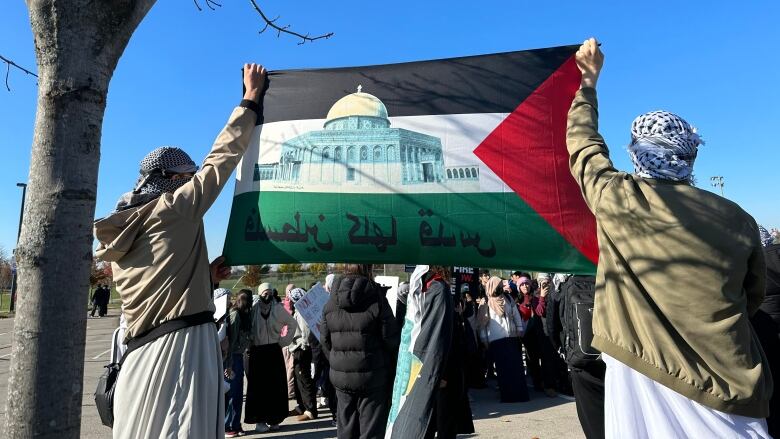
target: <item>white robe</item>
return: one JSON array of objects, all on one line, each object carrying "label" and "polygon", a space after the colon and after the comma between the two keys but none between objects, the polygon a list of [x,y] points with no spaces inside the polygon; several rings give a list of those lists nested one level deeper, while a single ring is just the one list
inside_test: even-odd
[{"label": "white robe", "polygon": [[653,439],[657,438],[670,439],[700,438],[705,439],[745,438],[770,438],[765,420],[730,414],[718,411],[698,403],[654,381],[606,354],[601,355],[607,366],[605,380],[605,438],[610,439]]},{"label": "white robe", "polygon": [[120,371],[115,394],[113,439],[177,438],[215,438],[222,439],[224,435],[224,397],[222,391],[222,377],[221,354],[215,325],[209,323],[182,329],[163,336],[131,352],[125,360]]}]

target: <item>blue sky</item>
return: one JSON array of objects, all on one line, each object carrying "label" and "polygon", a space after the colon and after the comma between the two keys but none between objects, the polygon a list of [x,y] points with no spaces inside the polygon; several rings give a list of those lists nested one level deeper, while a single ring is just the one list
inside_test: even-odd
[{"label": "blue sky", "polygon": [[[269,33],[257,35],[262,23],[247,2],[223,1],[223,8],[198,12],[191,2],[159,1],[134,35],[112,79],[104,121],[96,216],[108,214],[120,194],[132,188],[142,156],[158,145],[179,145],[200,162],[241,94],[240,67],[247,60],[262,63],[271,69],[364,65],[499,52],[577,43],[592,35],[602,40],[607,62],[599,85],[601,130],[611,147],[617,167],[630,169],[625,150],[631,121],[637,114],[662,108],[681,115],[698,128],[707,143],[700,151],[695,170],[701,187],[711,191],[709,176],[724,175],[726,194],[767,226],[780,226],[780,199],[777,195],[778,145],[776,131],[780,123],[780,90],[778,86],[780,1],[772,0],[749,2],[749,7],[725,1],[641,2],[569,2],[487,1],[467,9],[467,2],[398,0],[394,2],[273,0],[261,2],[270,16],[281,15],[281,21],[307,33],[335,32],[333,39],[299,46],[294,38]],[[36,86],[31,77],[11,71],[11,93],[0,88],[0,144],[4,161],[0,177],[0,245],[9,251],[15,244],[21,190],[14,183],[27,181],[36,104]],[[0,53],[35,71],[33,42],[24,1],[6,3],[0,18]],[[233,190],[231,182],[205,218],[209,253],[214,256],[221,252]]]}]

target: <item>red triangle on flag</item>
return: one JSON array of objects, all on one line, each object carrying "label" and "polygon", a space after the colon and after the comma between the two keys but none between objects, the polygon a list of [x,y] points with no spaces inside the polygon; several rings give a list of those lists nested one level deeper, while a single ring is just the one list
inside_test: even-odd
[{"label": "red triangle on flag", "polygon": [[566,145],[566,127],[569,108],[580,83],[580,73],[573,56],[552,74],[505,119],[475,148],[474,153],[505,183],[574,247],[596,265],[598,260],[598,249],[595,218],[585,203],[579,187],[570,172],[568,164],[569,157]]}]

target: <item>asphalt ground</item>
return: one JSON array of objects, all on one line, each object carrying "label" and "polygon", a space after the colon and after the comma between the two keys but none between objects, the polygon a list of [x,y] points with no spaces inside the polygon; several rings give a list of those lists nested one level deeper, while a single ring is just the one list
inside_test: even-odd
[{"label": "asphalt ground", "polygon": [[[539,392],[532,392],[532,401],[524,403],[503,404],[498,402],[498,392],[493,381],[489,381],[488,389],[470,390],[476,434],[458,437],[483,438],[540,438],[584,438],[577,416],[573,399],[565,396],[550,398]],[[109,316],[100,319],[88,318],[84,376],[84,392],[82,401],[81,438],[111,438],[111,430],[100,423],[92,396],[98,378],[109,360],[111,335],[118,324],[118,310],[109,309]],[[271,433],[251,433],[244,437],[282,437],[306,439],[336,438],[336,432],[327,409],[322,409],[317,420],[302,422],[289,418],[282,424],[279,431]],[[12,318],[0,319],[0,411],[0,419],[4,419],[5,415],[11,347]],[[255,425],[244,424],[244,430],[251,431]],[[0,425],[0,437],[4,437],[5,425]]]}]

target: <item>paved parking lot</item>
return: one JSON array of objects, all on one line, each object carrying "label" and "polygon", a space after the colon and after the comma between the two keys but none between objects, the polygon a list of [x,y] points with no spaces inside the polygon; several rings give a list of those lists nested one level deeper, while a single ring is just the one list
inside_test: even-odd
[{"label": "paved parking lot", "polygon": [[[533,393],[531,402],[512,404],[497,403],[498,397],[495,387],[471,392],[476,434],[462,437],[497,438],[583,438],[572,399],[564,396],[549,398],[540,393]],[[85,364],[81,438],[111,438],[111,430],[101,425],[92,397],[96,382],[110,354],[110,338],[118,323],[117,310],[109,310],[109,316],[100,319],[90,318],[88,322]],[[291,419],[282,424],[280,431],[270,434],[254,434],[246,437],[284,437],[306,439],[335,438],[335,429],[331,424],[329,414],[325,409],[318,420],[298,423]],[[0,319],[0,412],[0,419],[4,418],[11,345],[12,319]],[[0,425],[0,437],[4,437],[4,425]],[[245,429],[250,430],[255,426],[245,425]]]}]

